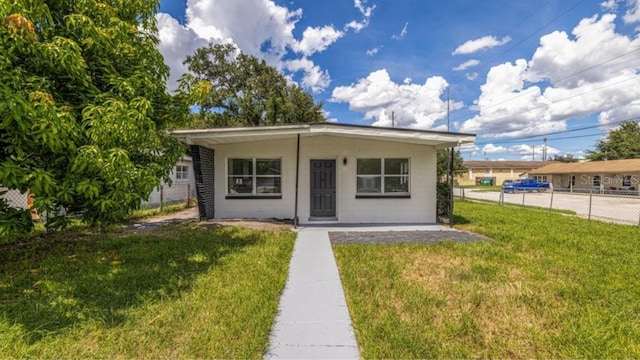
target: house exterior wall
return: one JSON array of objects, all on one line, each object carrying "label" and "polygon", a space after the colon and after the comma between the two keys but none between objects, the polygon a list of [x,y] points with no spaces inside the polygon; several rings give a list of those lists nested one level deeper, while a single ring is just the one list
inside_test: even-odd
[{"label": "house exterior wall", "polygon": [[521,168],[469,168],[466,172],[454,178],[454,183],[461,186],[472,186],[476,184],[476,178],[489,177],[496,177],[496,185],[501,185],[504,180],[512,180],[519,179],[521,174],[533,170],[529,168]]},{"label": "house exterior wall", "polygon": [[[299,224],[310,223],[310,160],[315,159],[332,159],[336,161],[336,216],[339,223],[436,223],[436,152],[433,147],[401,143],[360,139],[323,135],[300,138],[300,155],[298,213]],[[293,219],[295,211],[296,138],[291,139],[218,145],[214,148],[216,165],[215,184],[216,199],[215,204],[216,218],[270,218]],[[227,199],[227,162],[228,158],[280,158],[282,175],[282,199]],[[410,165],[410,198],[356,198],[356,167],[358,158],[408,158]],[[342,162],[346,157],[347,163]]]},{"label": "house exterior wall", "polygon": [[[176,163],[176,166],[187,166],[189,170],[187,179],[176,179],[176,167],[173,168],[170,177],[172,181],[171,185],[163,182],[161,185],[162,189],[162,200],[165,202],[175,202],[186,201],[188,197],[195,198],[196,193],[192,158],[184,158]],[[141,202],[143,206],[156,206],[160,204],[161,200],[161,192],[160,188],[155,188],[149,196],[149,200]]]},{"label": "house exterior wall", "polygon": [[[574,189],[601,190],[638,190],[640,183],[640,173],[636,172],[626,172],[624,173],[605,173],[599,174],[601,180],[600,182],[601,186],[597,186],[593,184],[593,179],[596,174],[590,174],[578,173],[572,175],[575,176],[575,182]],[[555,189],[569,189],[570,187],[571,175],[565,174],[558,174],[556,175],[548,175]],[[622,183],[625,176],[630,176],[630,186]]]}]

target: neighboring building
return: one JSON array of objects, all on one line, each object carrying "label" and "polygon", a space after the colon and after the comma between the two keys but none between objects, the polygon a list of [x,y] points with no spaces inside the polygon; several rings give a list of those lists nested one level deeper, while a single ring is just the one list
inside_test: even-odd
[{"label": "neighboring building", "polygon": [[166,203],[187,201],[187,199],[195,199],[196,195],[196,189],[193,171],[193,162],[191,156],[184,156],[176,165],[173,169],[170,175],[172,181],[171,185],[163,182],[160,187],[153,190],[149,197],[148,201],[143,201],[142,206],[158,206],[162,202]]},{"label": "neighboring building", "polygon": [[[494,185],[501,185],[504,180],[512,180],[529,177],[530,171],[540,167],[555,162],[543,161],[464,161],[464,164],[467,169],[465,173],[459,175],[454,178],[454,182],[461,186],[475,185],[483,179],[493,179]],[[540,178],[539,181],[545,181],[544,178]]]},{"label": "neighboring building", "polygon": [[604,190],[627,190],[634,191],[638,190],[640,178],[640,159],[626,159],[622,160],[594,161],[575,163],[555,163],[534,170],[530,173],[537,176],[546,176],[555,189],[566,189],[571,190],[575,189]]},{"label": "neighboring building", "polygon": [[198,203],[201,219],[241,218],[269,218],[290,219],[303,224],[314,222],[343,223],[436,223],[436,187],[437,183],[436,150],[474,142],[475,135],[467,134],[322,123],[242,128],[220,128],[172,131],[173,135],[190,145],[198,191]]}]

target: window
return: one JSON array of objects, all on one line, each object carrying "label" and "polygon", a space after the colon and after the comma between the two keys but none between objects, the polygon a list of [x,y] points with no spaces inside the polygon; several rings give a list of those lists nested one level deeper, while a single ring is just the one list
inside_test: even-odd
[{"label": "window", "polygon": [[185,165],[177,165],[175,170],[176,180],[188,180],[189,178],[189,166]]},{"label": "window", "polygon": [[576,181],[576,176],[572,175],[570,180],[571,182],[571,187],[575,187]]},{"label": "window", "polygon": [[276,197],[281,196],[281,159],[265,159],[247,158],[245,159],[228,159],[228,193],[230,197]]},{"label": "window", "polygon": [[546,175],[539,175],[535,176],[535,178],[537,182],[547,182],[547,178],[548,179]]},{"label": "window", "polygon": [[403,195],[405,198],[409,193],[409,159],[405,158],[390,158],[386,159],[374,158],[366,158],[364,159],[357,159],[357,195],[362,196],[372,195],[375,196],[384,196]]},{"label": "window", "polygon": [[594,175],[592,179],[592,185],[595,186],[600,186],[601,180],[600,176],[598,175]]},{"label": "window", "polygon": [[633,186],[632,185],[632,176],[630,175],[624,175],[622,181],[622,186],[627,187]]}]

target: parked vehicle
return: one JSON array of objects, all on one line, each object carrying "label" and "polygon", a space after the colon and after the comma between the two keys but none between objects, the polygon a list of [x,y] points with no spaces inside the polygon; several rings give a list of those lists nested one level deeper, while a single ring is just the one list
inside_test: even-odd
[{"label": "parked vehicle", "polygon": [[523,179],[512,181],[507,180],[503,183],[502,188],[504,192],[508,192],[533,191],[539,191],[537,192],[547,191],[550,187],[549,182],[539,182],[534,178],[526,178],[528,179]]}]

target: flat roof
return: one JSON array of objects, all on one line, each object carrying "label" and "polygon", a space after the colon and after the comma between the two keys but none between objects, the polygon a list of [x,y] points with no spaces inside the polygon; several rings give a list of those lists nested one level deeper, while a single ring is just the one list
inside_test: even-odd
[{"label": "flat roof", "polygon": [[310,123],[308,124],[294,124],[248,127],[215,128],[199,129],[175,130],[168,132],[189,145],[198,145],[208,147],[213,147],[219,144],[235,143],[253,141],[293,138],[300,135],[301,137],[327,135],[417,144],[433,146],[437,148],[449,148],[475,142],[475,134],[448,132],[401,128],[378,127],[346,124],[326,123]]}]

